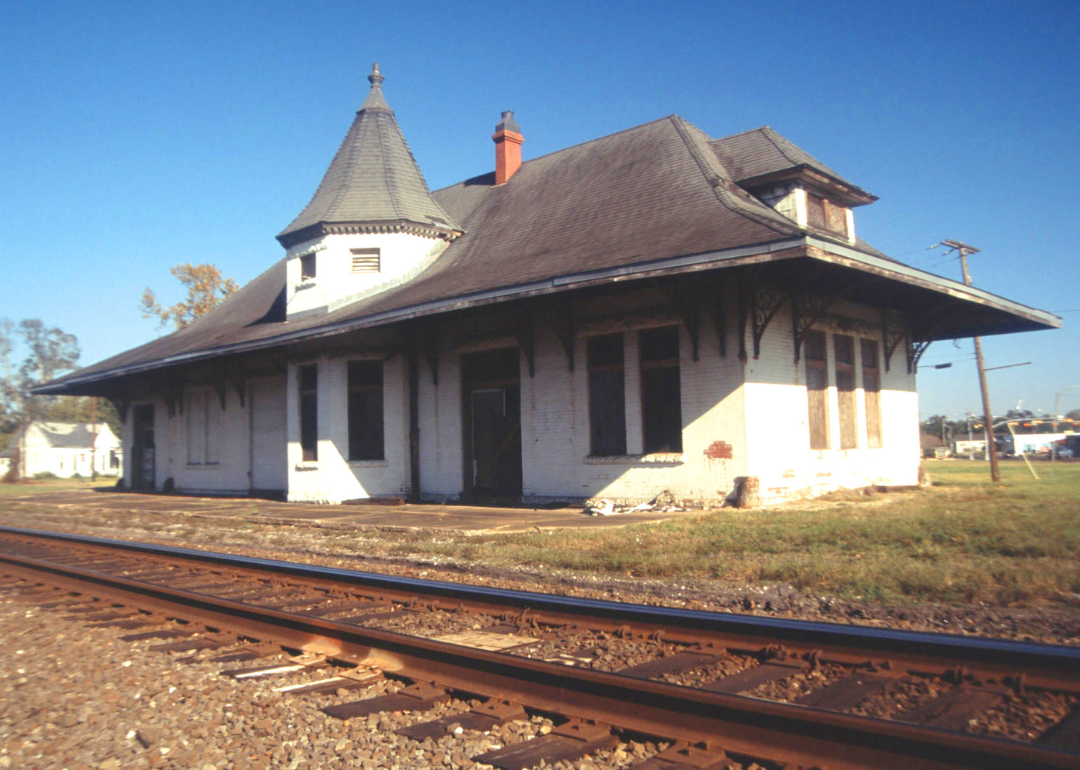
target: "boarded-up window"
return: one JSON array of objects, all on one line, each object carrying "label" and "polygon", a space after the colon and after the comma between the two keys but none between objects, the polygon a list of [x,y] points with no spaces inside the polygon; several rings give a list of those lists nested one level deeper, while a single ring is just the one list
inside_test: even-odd
[{"label": "boarded-up window", "polygon": [[645,453],[668,452],[682,452],[681,388],[680,381],[678,327],[673,326],[641,331],[639,337],[643,431],[643,446]]},{"label": "boarded-up window", "polygon": [[379,361],[353,361],[348,363],[348,404],[349,460],[384,460],[383,362]]},{"label": "boarded-up window", "polygon": [[302,460],[306,462],[313,462],[318,460],[317,440],[317,364],[311,364],[298,367],[299,381],[299,392],[300,440]]},{"label": "boarded-up window", "polygon": [[807,219],[809,226],[825,229],[826,225],[825,200],[819,196],[807,193],[806,197],[807,213]]},{"label": "boarded-up window", "polygon": [[220,450],[223,418],[220,409],[214,408],[216,396],[211,390],[199,390],[188,393],[186,399],[187,441],[188,464],[197,465],[218,464],[220,460]]},{"label": "boarded-up window", "polygon": [[824,333],[819,331],[809,331],[804,339],[806,375],[808,404],[808,420],[810,449],[829,449],[829,440],[827,398],[827,379],[826,337]]},{"label": "boarded-up window", "polygon": [[846,209],[826,200],[826,229],[843,236],[847,236],[847,216]]},{"label": "boarded-up window", "polygon": [[351,249],[351,272],[355,274],[358,273],[379,273],[381,268],[380,263],[380,249],[376,248]]},{"label": "boarded-up window", "polygon": [[316,278],[316,254],[312,253],[300,257],[301,280],[307,280]]},{"label": "boarded-up window", "polygon": [[840,445],[843,450],[857,447],[856,403],[855,397],[854,338],[844,335],[834,335],[834,343],[839,422],[840,426]]},{"label": "boarded-up window", "polygon": [[595,456],[626,455],[625,389],[624,380],[624,344],[622,333],[590,337],[588,341],[589,399],[591,440],[590,453]]},{"label": "boarded-up window", "polygon": [[843,236],[847,236],[847,214],[845,208],[812,193],[806,192],[807,220],[809,226],[832,232]]},{"label": "boarded-up window", "polygon": [[883,445],[881,426],[880,397],[881,381],[878,360],[878,346],[876,341],[865,339],[861,339],[860,345],[863,387],[865,399],[867,442],[869,447],[878,448]]},{"label": "boarded-up window", "polygon": [[188,463],[200,465],[205,462],[205,421],[206,417],[204,393],[200,391],[188,392],[186,406]]}]

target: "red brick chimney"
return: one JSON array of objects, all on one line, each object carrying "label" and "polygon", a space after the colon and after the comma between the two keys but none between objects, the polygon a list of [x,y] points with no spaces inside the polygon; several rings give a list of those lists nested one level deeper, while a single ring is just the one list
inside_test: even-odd
[{"label": "red brick chimney", "polygon": [[509,180],[522,164],[521,155],[521,145],[525,139],[520,132],[520,128],[514,119],[512,111],[504,111],[496,127],[493,139],[496,145],[496,184],[502,184]]}]

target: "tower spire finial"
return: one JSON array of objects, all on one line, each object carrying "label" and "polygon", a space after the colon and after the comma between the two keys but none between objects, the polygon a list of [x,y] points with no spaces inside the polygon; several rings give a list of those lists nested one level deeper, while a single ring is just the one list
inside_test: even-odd
[{"label": "tower spire finial", "polygon": [[372,72],[367,78],[371,84],[371,88],[365,100],[360,109],[360,111],[368,109],[390,109],[381,90],[381,85],[385,78],[380,72],[378,63],[373,63]]},{"label": "tower spire finial", "polygon": [[379,70],[379,64],[375,61],[372,72],[368,77],[369,82],[371,83],[373,88],[378,88],[384,80],[384,76],[382,76]]}]

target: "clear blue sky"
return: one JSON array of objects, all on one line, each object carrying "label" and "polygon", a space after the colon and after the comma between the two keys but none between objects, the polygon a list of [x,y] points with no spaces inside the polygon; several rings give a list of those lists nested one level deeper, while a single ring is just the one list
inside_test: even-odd
[{"label": "clear blue sky", "polygon": [[[855,212],[858,234],[887,253],[955,279],[960,266],[925,248],[947,237],[981,247],[970,263],[976,285],[1043,310],[1080,311],[1078,159],[1080,14],[1072,2],[789,3],[785,2],[546,3],[274,2],[7,2],[0,4],[0,228],[4,242],[5,285],[0,317],[36,317],[78,335],[87,364],[142,343],[158,333],[137,307],[144,286],[175,301],[169,267],[182,262],[210,262],[245,283],[283,254],[273,236],[289,223],[311,196],[367,90],[371,61],[382,64],[385,92],[432,189],[493,168],[492,130],[501,110],[514,109],[525,136],[526,159],[676,112],[714,137],[769,124],[881,200]],[[1064,330],[985,339],[988,366],[1033,361],[1033,365],[990,373],[994,407],[1054,408],[1055,393],[1080,383],[1080,312],[1066,312]],[[956,362],[952,369],[919,371],[922,414],[959,414],[980,406],[970,342],[933,344],[923,363]],[[1080,387],[1062,401],[1063,409],[1080,407]]]}]

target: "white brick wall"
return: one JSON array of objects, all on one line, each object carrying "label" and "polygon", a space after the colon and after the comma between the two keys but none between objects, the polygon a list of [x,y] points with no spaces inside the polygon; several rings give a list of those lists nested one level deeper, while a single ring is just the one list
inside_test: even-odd
[{"label": "white brick wall", "polygon": [[349,462],[347,367],[350,358],[330,358],[314,362],[318,368],[317,415],[318,461],[305,464],[301,459],[297,365],[290,363],[287,394],[288,474],[288,500],[293,501],[335,503],[374,496],[408,493],[409,489],[408,388],[404,358],[399,355],[383,362],[384,428],[384,460]]},{"label": "white brick wall", "polygon": [[[536,323],[534,379],[529,377],[526,357],[521,357],[523,492],[526,499],[607,497],[619,500],[645,500],[666,489],[683,498],[715,503],[730,495],[739,476],[759,476],[766,501],[870,484],[905,485],[917,483],[918,427],[914,376],[908,375],[902,349],[894,354],[890,371],[881,370],[882,449],[866,447],[865,400],[857,390],[859,448],[848,450],[810,450],[804,364],[794,365],[790,308],[786,303],[770,324],[762,341],[760,359],[739,363],[735,302],[727,301],[727,357],[720,357],[712,320],[702,313],[699,362],[693,361],[689,334],[680,326],[680,365],[683,448],[682,456],[641,457],[642,431],[637,328],[624,319],[611,329],[624,333],[627,458],[589,458],[587,340],[579,335],[575,347],[575,371],[571,373],[561,344],[543,323]],[[384,361],[385,461],[348,462],[347,355],[318,359],[318,462],[301,463],[297,363],[288,365],[286,407],[288,499],[328,502],[410,492],[407,362],[401,354]],[[477,345],[453,345],[478,330],[472,326],[448,324],[441,330],[438,388],[433,385],[429,364],[421,359],[419,372],[420,468],[423,495],[429,499],[459,496],[463,489],[463,435],[460,355]],[[223,421],[221,461],[217,467],[192,467],[187,463],[186,420],[178,414],[169,420],[163,403],[156,401],[157,487],[171,476],[182,491],[245,492],[250,486],[250,415],[230,389],[224,413],[217,406],[211,411]],[[847,303],[834,314],[863,320],[861,328],[844,329],[842,318],[817,325],[829,333],[829,413],[833,447],[840,445],[831,334],[838,332],[881,340],[874,330],[876,312]],[[130,478],[131,418],[124,427],[125,477]],[[607,299],[601,311],[618,314],[618,302]],[[861,388],[861,367],[856,360],[856,385]],[[753,352],[748,328],[747,348]]]},{"label": "white brick wall", "polygon": [[[881,410],[883,447],[867,448],[859,337],[875,339],[881,352],[881,335],[871,327],[846,330],[826,321],[814,327],[828,332],[828,404],[831,450],[810,450],[804,360],[795,366],[790,306],[785,304],[770,323],[762,340],[760,359],[747,362],[746,407],[749,441],[750,475],[760,477],[762,496],[768,502],[841,488],[873,485],[912,485],[917,483],[919,455],[918,445],[918,409],[914,375],[908,375],[902,349],[893,355],[891,371],[882,371]],[[856,367],[858,448],[841,451],[838,407],[832,333],[848,334],[856,338]],[[845,302],[836,313],[865,320],[868,326],[879,322],[871,310]]]},{"label": "white brick wall", "polygon": [[[288,316],[328,306],[360,295],[382,285],[409,277],[415,271],[424,267],[446,247],[448,241],[403,233],[384,233],[380,234],[345,234],[329,235],[293,246],[286,255],[286,299]],[[351,273],[351,250],[355,248],[365,249],[376,248],[380,250],[380,270],[376,273]],[[316,278],[309,282],[301,282],[300,256],[313,253],[316,266]]]}]

